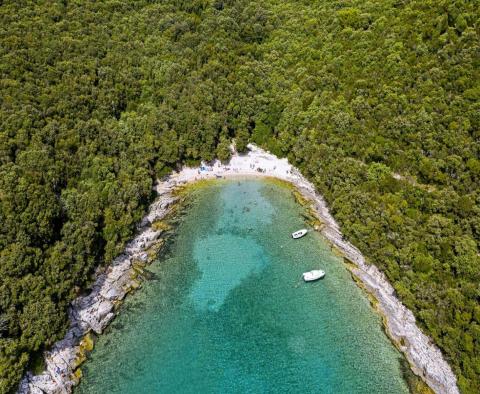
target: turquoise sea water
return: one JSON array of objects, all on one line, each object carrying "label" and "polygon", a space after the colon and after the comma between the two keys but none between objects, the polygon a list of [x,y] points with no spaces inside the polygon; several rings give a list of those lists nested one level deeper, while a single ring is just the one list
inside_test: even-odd
[{"label": "turquoise sea water", "polygon": [[[408,389],[401,372],[401,355],[392,345],[382,330],[380,318],[374,312],[365,295],[355,284],[340,258],[333,254],[325,240],[315,231],[300,240],[292,240],[290,233],[305,226],[301,207],[295,202],[289,189],[269,181],[246,179],[214,182],[193,192],[193,203],[184,217],[168,254],[160,258],[148,268],[156,274],[156,279],[145,282],[143,288],[127,299],[120,314],[105,334],[99,337],[91,357],[82,367],[84,377],[76,393],[407,393]],[[324,269],[327,274],[323,280],[308,284],[301,282],[301,273],[316,268]]]}]

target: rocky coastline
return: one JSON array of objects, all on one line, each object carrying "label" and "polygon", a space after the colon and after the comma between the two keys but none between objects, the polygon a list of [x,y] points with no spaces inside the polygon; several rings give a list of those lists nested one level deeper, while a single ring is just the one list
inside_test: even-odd
[{"label": "rocky coastline", "polygon": [[459,394],[455,376],[442,354],[430,338],[425,335],[416,324],[415,318],[412,312],[408,309],[396,298],[394,289],[388,281],[385,275],[374,265],[367,264],[364,257],[358,249],[348,242],[344,240],[337,224],[331,215],[322,197],[317,194],[312,185],[308,184],[296,185],[303,196],[312,202],[312,208],[316,213],[323,225],[320,231],[354,266],[349,268],[366,290],[376,301],[376,309],[384,318],[384,324],[387,334],[397,347],[404,355],[408,361],[413,372],[423,380],[436,394]]},{"label": "rocky coastline", "polygon": [[155,225],[165,218],[178,198],[174,192],[179,186],[200,180],[240,176],[267,176],[277,178],[291,183],[308,203],[321,223],[318,229],[352,264],[351,271],[376,301],[376,308],[383,317],[387,334],[405,356],[414,372],[435,392],[441,394],[459,394],[455,376],[439,350],[416,324],[414,315],[397,299],[393,288],[376,266],[367,264],[360,251],[344,239],[324,200],[315,190],[314,186],[284,159],[279,159],[275,156],[249,144],[249,153],[242,156],[235,154],[227,166],[217,162],[211,167],[185,168],[157,184],[157,198],[140,224],[138,234],[126,247],[124,253],[115,259],[109,268],[98,275],[90,294],[77,299],[72,303],[69,313],[71,325],[64,339],[56,343],[45,355],[46,370],[37,376],[27,372],[19,387],[18,393],[70,393],[81,377],[80,365],[86,358],[86,353],[93,347],[90,333],[100,334],[115,316],[118,305],[129,292],[140,286],[138,275],[144,266],[154,259],[163,242],[164,227]]},{"label": "rocky coastline", "polygon": [[166,181],[157,187],[158,197],[150,207],[149,211],[140,224],[138,234],[134,239],[127,244],[123,254],[115,259],[105,272],[99,273],[89,295],[78,298],[72,302],[69,312],[70,326],[65,337],[54,345],[50,351],[44,352],[46,370],[37,376],[29,372],[25,375],[19,386],[18,393],[40,394],[45,393],[70,393],[81,378],[81,372],[78,367],[85,361],[87,352],[92,350],[93,344],[90,333],[101,334],[115,316],[117,308],[126,295],[140,286],[139,275],[147,264],[154,259],[159,248],[163,245],[165,228],[158,226],[159,222],[164,219],[171,210],[172,204],[178,200],[173,194],[174,186]]}]

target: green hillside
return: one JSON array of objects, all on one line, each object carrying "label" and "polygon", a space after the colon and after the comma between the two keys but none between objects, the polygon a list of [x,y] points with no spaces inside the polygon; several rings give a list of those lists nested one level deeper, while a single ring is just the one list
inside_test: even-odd
[{"label": "green hillside", "polygon": [[107,264],[121,252],[153,197],[152,186],[156,177],[167,174],[179,164],[229,157],[228,145],[233,137],[242,151],[249,140],[291,160],[317,187],[327,200],[346,237],[387,275],[403,302],[414,312],[421,327],[438,345],[453,368],[463,393],[480,393],[480,2],[465,0],[300,0],[219,0],[55,1],[3,0],[0,9],[0,393],[14,391],[24,371],[38,363],[40,353],[66,333],[68,303],[90,285],[96,266]]}]

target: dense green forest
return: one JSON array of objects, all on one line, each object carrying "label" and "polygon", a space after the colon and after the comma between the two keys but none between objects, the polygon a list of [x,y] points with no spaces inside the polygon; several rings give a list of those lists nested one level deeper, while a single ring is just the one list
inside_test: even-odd
[{"label": "dense green forest", "polygon": [[96,266],[108,264],[123,248],[153,197],[152,183],[181,164],[228,157],[228,146],[233,137],[241,151],[250,140],[295,163],[326,197],[347,238],[386,273],[403,302],[414,312],[423,330],[432,337],[454,369],[462,393],[480,393],[480,2],[465,0],[203,0],[85,0],[5,0],[0,2],[0,393],[14,392],[22,375],[50,345],[63,336],[68,325],[67,305],[90,285]]}]

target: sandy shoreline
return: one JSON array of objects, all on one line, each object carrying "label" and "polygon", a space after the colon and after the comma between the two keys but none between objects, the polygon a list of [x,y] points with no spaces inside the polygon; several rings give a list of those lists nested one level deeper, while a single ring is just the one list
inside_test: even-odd
[{"label": "sandy shoreline", "polygon": [[419,376],[437,393],[454,394],[459,393],[455,376],[439,350],[428,337],[424,335],[416,325],[414,315],[395,296],[394,290],[382,273],[374,265],[367,265],[360,251],[348,242],[344,241],[338,225],[332,217],[324,200],[315,190],[312,184],[303,177],[298,170],[290,165],[286,159],[280,159],[250,144],[250,153],[240,156],[235,154],[228,165],[222,165],[217,161],[212,167],[196,168],[185,168],[178,173],[172,174],[168,179],[157,184],[156,189],[158,196],[139,226],[139,233],[126,247],[124,253],[115,259],[110,267],[98,276],[90,295],[78,298],[73,302],[69,312],[71,327],[64,339],[56,343],[50,351],[45,353],[46,369],[41,375],[26,374],[19,387],[19,393],[70,393],[81,377],[77,368],[85,359],[85,353],[89,350],[90,342],[86,337],[91,330],[99,335],[115,316],[116,307],[129,292],[140,285],[136,277],[144,265],[153,259],[157,250],[162,244],[165,230],[152,224],[165,218],[176,199],[173,192],[181,185],[205,179],[241,176],[265,176],[277,178],[292,183],[310,203],[323,225],[320,232],[355,265],[351,270],[367,290],[377,300],[376,308],[384,318],[387,334],[406,357],[415,373]]}]

